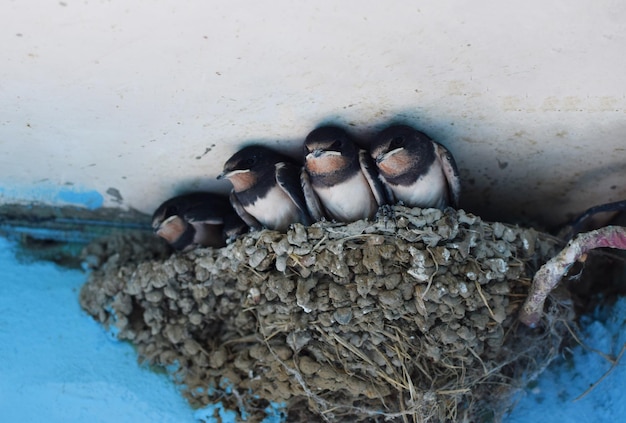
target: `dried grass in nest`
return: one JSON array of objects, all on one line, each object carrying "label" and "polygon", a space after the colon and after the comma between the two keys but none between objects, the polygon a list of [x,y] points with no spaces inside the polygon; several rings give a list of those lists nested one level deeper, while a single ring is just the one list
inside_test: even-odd
[{"label": "dried grass in nest", "polygon": [[192,405],[200,406],[219,401],[255,422],[263,419],[268,401],[285,402],[289,420],[320,418],[329,421],[386,421],[417,422],[498,420],[510,405],[511,395],[549,364],[567,333],[566,324],[574,318],[569,299],[551,296],[540,329],[531,329],[519,324],[516,318],[535,270],[554,253],[555,244],[548,235],[499,223],[488,223],[466,212],[412,209],[394,206],[394,218],[345,225],[322,222],[306,228],[296,224],[286,235],[271,231],[253,232],[222,249],[202,249],[167,257],[152,249],[155,242],[145,242],[143,254],[125,246],[128,255],[106,253],[106,241],[88,248],[86,255],[95,267],[81,293],[81,305],[101,323],[118,327],[118,337],[134,343],[141,359],[162,367],[178,363],[177,377]]}]

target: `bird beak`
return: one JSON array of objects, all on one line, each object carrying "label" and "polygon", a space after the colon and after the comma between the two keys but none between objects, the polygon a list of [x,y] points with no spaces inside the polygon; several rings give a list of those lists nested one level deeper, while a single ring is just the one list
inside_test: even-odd
[{"label": "bird beak", "polygon": [[316,159],[323,155],[324,150],[320,149],[314,149],[314,150],[307,154],[305,159]]},{"label": "bird beak", "polygon": [[328,150],[318,149],[314,149],[313,151],[308,154],[307,153],[306,159],[314,158],[318,158],[326,156],[341,156],[341,152]]},{"label": "bird beak", "polygon": [[384,161],[393,155],[405,149],[402,147],[400,147],[393,150],[391,150],[385,153],[379,154],[376,158],[376,164],[378,164]]},{"label": "bird beak", "polygon": [[155,220],[152,225],[155,233],[160,236],[160,232],[162,232],[168,225],[172,224],[172,222],[180,218],[176,215],[173,215],[161,221]]},{"label": "bird beak", "polygon": [[217,177],[218,180],[225,179],[229,179],[233,176],[237,174],[247,173],[250,172],[250,169],[237,169],[235,170],[229,171],[225,171],[219,174]]}]

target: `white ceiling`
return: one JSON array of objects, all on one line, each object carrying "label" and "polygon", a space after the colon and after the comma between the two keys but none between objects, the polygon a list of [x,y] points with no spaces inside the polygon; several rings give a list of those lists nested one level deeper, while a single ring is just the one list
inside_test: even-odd
[{"label": "white ceiling", "polygon": [[40,201],[49,204],[75,203],[90,206],[131,207],[149,213],[170,195],[192,189],[229,190],[229,185],[214,180],[224,162],[241,144],[256,141],[295,153],[308,132],[324,121],[346,125],[355,135],[366,136],[393,120],[412,123],[448,147],[457,158],[464,185],[463,207],[491,218],[539,217],[549,224],[562,221],[567,214],[603,202],[626,198],[626,3],[606,0],[591,2],[580,0],[508,2],[479,0],[474,2],[336,1],[295,2],[287,0],[259,1],[84,1],[7,1],[0,16],[0,203]]}]

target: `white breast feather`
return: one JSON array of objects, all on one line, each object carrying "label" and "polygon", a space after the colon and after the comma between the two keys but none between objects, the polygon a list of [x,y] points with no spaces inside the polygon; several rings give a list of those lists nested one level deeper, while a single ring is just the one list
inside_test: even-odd
[{"label": "white breast feather", "polygon": [[324,207],[331,216],[330,217],[339,221],[352,221],[373,216],[377,209],[377,204],[368,183],[362,173],[358,172],[355,176],[344,182],[336,185],[330,188],[316,188],[316,192]]},{"label": "white breast feather", "polygon": [[407,186],[388,184],[392,190],[397,200],[404,202],[406,206],[426,208],[429,207],[442,208],[447,205],[447,182],[438,161],[436,165],[431,167],[429,172],[418,179],[414,184]]},{"label": "white breast feather", "polygon": [[299,221],[299,210],[286,193],[277,186],[271,189],[265,197],[245,207],[246,211],[256,218],[262,224],[267,228],[274,229],[281,231],[287,230],[290,224]]}]

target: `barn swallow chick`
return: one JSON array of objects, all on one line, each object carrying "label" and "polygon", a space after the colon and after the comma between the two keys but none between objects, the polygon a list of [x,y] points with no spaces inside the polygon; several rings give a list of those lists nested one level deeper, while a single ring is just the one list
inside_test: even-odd
[{"label": "barn swallow chick", "polygon": [[221,247],[226,246],[226,241],[248,230],[246,225],[235,212],[226,196],[211,193],[197,192],[175,197],[166,201],[157,208],[152,217],[152,226],[155,233],[164,239],[176,250],[188,251],[198,246]]},{"label": "barn swallow chick", "polygon": [[312,220],[308,212],[300,183],[300,167],[292,162],[285,156],[263,146],[253,145],[244,148],[235,154],[225,163],[223,172],[219,175],[218,179],[228,178],[234,186],[230,196],[231,203],[238,214],[250,227],[257,229],[264,227],[285,232],[292,223],[300,222],[305,225],[310,225]]},{"label": "barn swallow chick", "polygon": [[447,206],[457,207],[460,193],[460,182],[457,167],[453,157],[446,148],[431,139],[425,134],[406,125],[399,125],[389,127],[378,134],[370,147],[370,154],[375,161],[381,178],[387,189],[389,197],[393,200],[403,202],[406,206],[423,208],[432,207],[443,209]]},{"label": "barn swallow chick", "polygon": [[313,218],[319,220],[323,217],[343,222],[349,222],[373,217],[380,206],[386,203],[385,192],[371,159],[365,151],[359,149],[343,129],[333,126],[325,126],[316,129],[307,136],[304,143],[304,151],[305,161],[301,179],[307,205]]}]

